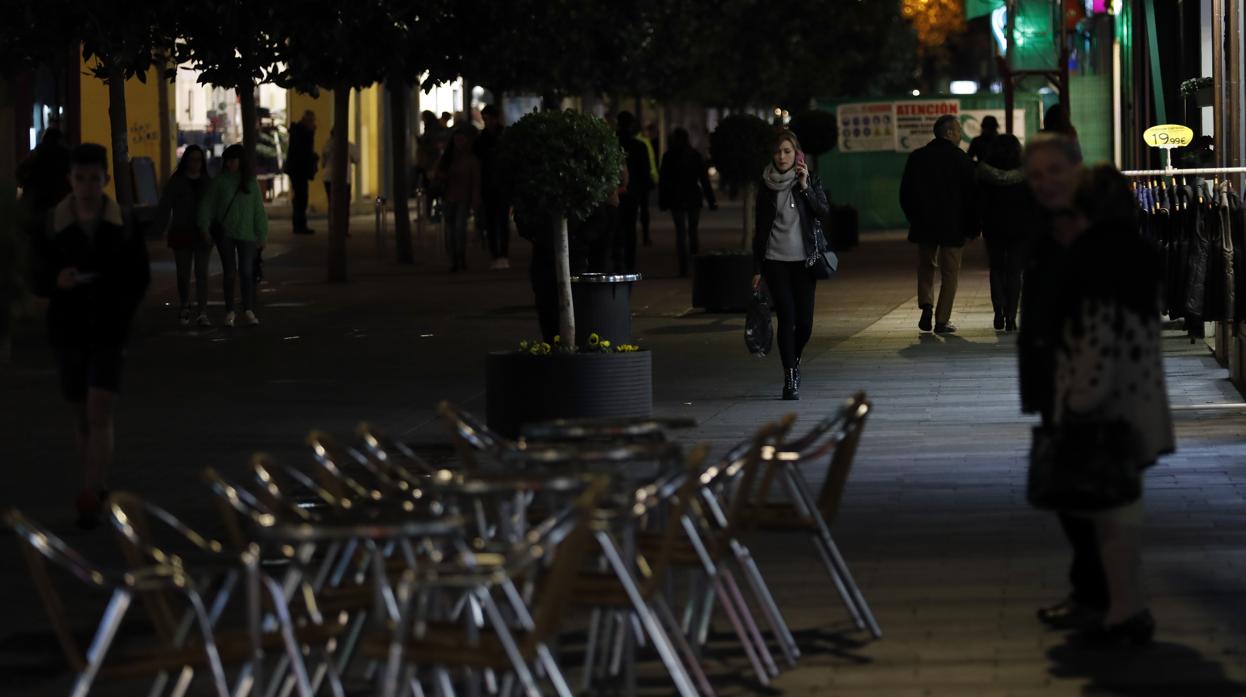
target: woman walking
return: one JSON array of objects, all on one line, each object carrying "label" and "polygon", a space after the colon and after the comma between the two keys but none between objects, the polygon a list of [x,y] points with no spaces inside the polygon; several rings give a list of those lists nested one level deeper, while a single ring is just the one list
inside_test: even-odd
[{"label": "woman walking", "polygon": [[[1028,365],[1046,365],[1045,388],[1036,393],[1050,396],[1040,406],[1047,428],[1070,443],[1089,426],[1110,425],[1129,442],[1111,442],[1116,453],[1130,464],[1144,469],[1175,448],[1162,359],[1160,316],[1161,263],[1154,249],[1139,237],[1136,226],[1137,207],[1126,179],[1111,166],[1103,165],[1083,172],[1070,209],[1060,212],[1051,228],[1051,242],[1064,253],[1061,261],[1042,270],[1057,272],[1059,289],[1048,293],[1043,317],[1024,316],[1028,326],[1033,318],[1052,350],[1049,360]],[[1060,512],[1067,534],[1085,526],[1094,534],[1087,538],[1069,534],[1075,548],[1073,597],[1059,605],[1039,611],[1039,618],[1054,627],[1080,630],[1088,643],[1132,646],[1151,642],[1156,625],[1145,603],[1140,581],[1140,534],[1143,518],[1141,497],[1106,510]],[[1045,161],[1060,157],[1060,146],[1037,145],[1027,159],[1027,172],[1039,198],[1059,187],[1046,187]]]},{"label": "woman walking", "polygon": [[481,210],[482,200],[480,163],[472,151],[473,126],[457,128],[438,165],[436,176],[444,204],[447,252],[451,259],[451,273],[466,270],[466,256],[468,217],[473,210]]},{"label": "woman walking", "polygon": [[703,200],[708,203],[710,210],[715,210],[717,206],[714,192],[709,180],[707,164],[701,154],[691,146],[688,130],[677,128],[671,133],[671,145],[662,159],[659,177],[659,209],[671,211],[676,233],[676,244],[680,277],[686,277],[688,273],[689,252],[695,256],[699,250],[698,227]]},{"label": "woman walking", "polygon": [[245,151],[241,143],[227,147],[222,156],[222,171],[213,181],[199,209],[199,228],[202,233],[211,235],[217,247],[222,263],[226,313],[224,323],[226,327],[234,327],[236,318],[234,299],[234,289],[236,278],[240,288],[244,322],[249,326],[257,326],[259,321],[255,313],[256,287],[256,260],[266,244],[268,221],[258,183],[246,163]]},{"label": "woman walking", "polygon": [[983,233],[989,257],[991,299],[994,310],[994,330],[1016,332],[1026,248],[1031,244],[1037,229],[1038,207],[1021,168],[1022,151],[1020,141],[1012,134],[1002,134],[994,138],[976,170],[979,192],[978,201]]},{"label": "woman walking", "polygon": [[755,273],[752,284],[755,291],[759,289],[764,277],[777,315],[776,331],[784,372],[783,400],[799,400],[801,355],[812,334],[816,279],[813,264],[826,249],[826,243],[820,231],[820,222],[828,217],[830,208],[819,179],[809,171],[795,134],[785,129],[776,136],[772,161],[763,172],[763,184],[757,195],[753,250]]},{"label": "woman walking", "polygon": [[167,183],[161,196],[156,217],[156,228],[167,228],[167,243],[174,253],[180,307],[178,319],[181,326],[189,326],[192,316],[189,305],[191,273],[193,269],[196,294],[196,323],[201,327],[208,327],[212,324],[206,312],[208,287],[207,283],[212,247],[211,237],[200,229],[198,222],[198,210],[210,184],[205,167],[204,151],[199,145],[190,145],[185,150],[174,173]]}]

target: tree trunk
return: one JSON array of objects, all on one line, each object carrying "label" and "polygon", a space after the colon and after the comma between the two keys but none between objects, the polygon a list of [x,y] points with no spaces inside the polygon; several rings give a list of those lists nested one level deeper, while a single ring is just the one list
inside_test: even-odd
[{"label": "tree trunk", "polygon": [[349,182],[349,134],[348,130],[351,89],[346,84],[338,84],[333,92],[334,123],[333,144],[333,161],[325,164],[331,168],[333,185],[330,204],[331,222],[328,249],[328,282],[345,282],[347,278],[346,237],[349,227],[350,204],[345,183]]},{"label": "tree trunk", "polygon": [[573,297],[571,288],[569,254],[569,239],[567,217],[560,216],[559,231],[556,241],[556,265],[559,299],[559,327],[563,346],[575,349],[576,333]]},{"label": "tree trunk", "polygon": [[408,139],[407,101],[411,90],[406,83],[398,79],[391,79],[389,86],[392,157],[392,191],[396,256],[398,263],[411,264],[414,260],[408,201],[409,192],[408,175],[410,169]]},{"label": "tree trunk", "polygon": [[472,121],[472,94],[473,86],[467,76],[461,76],[463,92],[462,97],[462,103],[461,107],[464,115],[465,121],[470,124]]},{"label": "tree trunk", "polygon": [[[15,144],[13,137],[0,137],[0,220],[5,221],[0,226],[0,366],[10,362],[12,327],[19,294],[19,269],[23,259],[18,253],[17,243],[18,233],[16,191],[16,183],[13,176],[17,166]],[[15,112],[14,97],[9,80],[0,75],[0,135],[9,136],[14,132]]]},{"label": "tree trunk", "polygon": [[157,84],[159,153],[160,162],[158,164],[160,181],[161,185],[169,180],[173,167],[173,148],[172,144],[173,128],[169,96],[170,90],[169,82],[166,78],[167,61],[162,54],[156,64],[158,75]]},{"label": "tree trunk", "polygon": [[256,172],[256,153],[258,141],[258,114],[254,84],[248,79],[236,87],[240,101],[243,132],[243,141],[246,158],[246,171],[253,176]]},{"label": "tree trunk", "polygon": [[750,249],[753,238],[754,229],[755,205],[758,186],[756,182],[749,182],[743,188],[743,217],[742,248],[746,250]]},{"label": "tree trunk", "polygon": [[128,125],[126,107],[124,71],[118,67],[110,69],[108,81],[110,130],[112,146],[113,174],[116,200],[122,210],[124,219],[128,224],[133,203],[133,181],[129,166],[128,143]]}]

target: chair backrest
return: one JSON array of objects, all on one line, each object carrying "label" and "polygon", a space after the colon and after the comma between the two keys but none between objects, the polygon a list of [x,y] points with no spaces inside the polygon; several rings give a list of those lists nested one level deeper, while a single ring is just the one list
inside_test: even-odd
[{"label": "chair backrest", "polygon": [[116,588],[123,585],[116,575],[88,561],[58,537],[28,518],[18,510],[12,509],[5,513],[3,521],[15,531],[32,580],[48,615],[52,627],[68,663],[75,672],[81,672],[86,666],[85,655],[70,628],[63,601],[56,589],[49,572],[48,561],[53,563],[87,585],[101,589]]},{"label": "chair backrest", "polygon": [[837,445],[832,452],[826,479],[818,495],[817,505],[824,519],[829,526],[837,516],[846,484],[866,421],[873,406],[864,392],[859,392],[852,398],[842,425],[842,434]]},{"label": "chair backrest", "polygon": [[[203,537],[187,527],[166,511],[128,492],[115,490],[109,497],[110,517],[129,571],[136,571],[149,567],[153,564],[184,568],[183,560],[174,552],[162,547],[155,537],[151,523],[151,516],[158,516],[165,525],[178,529],[182,535],[204,549],[220,551],[221,543]],[[170,591],[166,588],[138,592],[140,600],[159,638],[166,643],[175,642],[178,620],[174,609],[175,600]]]},{"label": "chair backrest", "polygon": [[423,483],[423,479],[435,473],[436,469],[405,444],[376,430],[369,423],[361,423],[355,431],[363,443],[363,451],[394,478],[405,481],[415,487]]},{"label": "chair backrest", "polygon": [[438,405],[438,413],[447,423],[453,434],[455,447],[460,459],[461,467],[468,471],[479,470],[479,453],[501,454],[514,449],[515,445],[503,436],[495,432],[473,415],[448,402],[444,401]]},{"label": "chair backrest", "polygon": [[640,588],[643,597],[648,598],[660,590],[678,542],[683,535],[682,520],[687,516],[701,486],[700,478],[710,447],[703,444],[693,449],[686,458],[686,469],[677,487],[665,497],[659,497],[656,504],[650,504],[651,508],[664,504],[667,508],[660,542],[653,558],[645,560],[648,568]]},{"label": "chair backrest", "polygon": [[319,431],[312,431],[307,437],[307,443],[312,449],[317,466],[316,477],[322,487],[339,499],[350,499],[360,502],[371,500],[380,500],[384,494],[375,487],[369,486],[348,472],[349,467],[361,465],[357,459],[334,441],[329,435]]},{"label": "chair backrest", "polygon": [[202,470],[201,477],[208,486],[213,496],[230,542],[238,552],[248,549],[252,541],[247,529],[253,525],[268,526],[275,524],[277,517],[272,510],[243,488],[234,485],[223,479],[215,469],[209,467]]},{"label": "chair backrest", "polygon": [[556,541],[553,560],[546,571],[533,607],[533,630],[524,637],[522,650],[527,657],[533,655],[537,644],[550,638],[558,631],[559,621],[571,597],[571,591],[591,546],[595,523],[594,518],[598,505],[608,486],[608,481],[605,477],[594,479],[577,499],[574,505],[559,525],[551,526],[543,538],[532,540],[531,549],[548,550],[547,542]]},{"label": "chair backrest", "polygon": [[[778,421],[761,427],[753,436],[731,448],[720,461],[705,469],[700,478],[702,495],[709,507],[703,514],[714,520],[712,539],[714,556],[721,554],[726,546],[747,524],[750,507],[756,504],[758,470],[768,454],[775,452],[795,421],[795,415],[788,414]],[[719,492],[716,503],[714,491]]]}]

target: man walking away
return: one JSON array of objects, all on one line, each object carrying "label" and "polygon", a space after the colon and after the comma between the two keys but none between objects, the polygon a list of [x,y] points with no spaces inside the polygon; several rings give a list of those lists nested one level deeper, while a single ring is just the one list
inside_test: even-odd
[{"label": "man walking away", "polygon": [[498,163],[498,150],[503,131],[500,115],[494,105],[487,105],[481,112],[486,127],[476,139],[473,147],[481,172],[482,216],[484,229],[493,261],[491,268],[495,270],[509,269],[509,206],[505,196],[502,178]]},{"label": "man walking away", "polygon": [[[925,333],[933,329],[937,334],[951,334],[957,330],[950,320],[958,283],[964,244],[978,235],[975,195],[974,167],[968,156],[959,146],[962,134],[958,117],[946,114],[936,121],[933,141],[909,155],[901,183],[900,204],[910,224],[909,241],[919,245],[918,278],[918,300],[922,313],[918,328]],[[934,276],[937,268],[941,271],[941,285],[937,308],[934,303]]]},{"label": "man walking away", "polygon": [[292,195],[293,217],[293,234],[314,234],[307,224],[307,213],[310,181],[315,177],[318,165],[314,144],[316,125],[316,117],[314,112],[306,110],[300,121],[293,124],[289,132],[289,150],[285,165],[285,172],[289,177]]},{"label": "man walking away", "polygon": [[999,124],[997,118],[988,115],[981,120],[981,133],[971,140],[968,152],[970,159],[977,163],[982,162],[986,157],[992,143],[999,135]]}]

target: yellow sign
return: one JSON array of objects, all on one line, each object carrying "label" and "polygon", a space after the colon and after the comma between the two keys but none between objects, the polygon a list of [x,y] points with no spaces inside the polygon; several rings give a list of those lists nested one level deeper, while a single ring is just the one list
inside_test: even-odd
[{"label": "yellow sign", "polygon": [[1183,147],[1191,144],[1194,137],[1193,131],[1184,125],[1167,124],[1151,127],[1144,132],[1144,140],[1150,147],[1165,148],[1172,148]]}]

